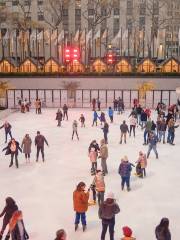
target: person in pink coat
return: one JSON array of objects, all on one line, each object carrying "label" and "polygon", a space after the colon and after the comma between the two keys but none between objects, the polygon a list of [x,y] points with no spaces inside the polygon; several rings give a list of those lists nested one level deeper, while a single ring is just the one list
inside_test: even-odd
[{"label": "person in pink coat", "polygon": [[96,153],[95,148],[92,147],[90,150],[89,154],[89,158],[91,162],[92,165],[91,170],[91,175],[95,175],[97,168],[97,151]]},{"label": "person in pink coat", "polygon": [[142,172],[142,177],[145,177],[146,175],[147,160],[146,154],[144,154],[141,150],[139,153],[138,161],[136,162],[140,163]]}]

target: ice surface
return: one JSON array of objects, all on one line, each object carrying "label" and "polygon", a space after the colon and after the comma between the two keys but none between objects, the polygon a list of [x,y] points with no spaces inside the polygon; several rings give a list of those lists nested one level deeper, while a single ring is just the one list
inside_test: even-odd
[{"label": "ice surface", "polygon": [[[20,166],[18,170],[14,166],[9,169],[10,156],[5,156],[1,152],[0,167],[0,211],[4,206],[4,200],[7,196],[11,196],[16,200],[19,207],[24,212],[24,220],[31,240],[47,240],[54,239],[56,230],[60,228],[66,229],[69,240],[96,240],[100,239],[101,223],[97,216],[98,206],[90,206],[87,215],[87,230],[84,234],[80,228],[75,234],[74,229],[74,214],[72,200],[72,193],[79,181],[83,181],[90,185],[93,179],[90,175],[90,162],[87,155],[87,150],[90,142],[94,139],[100,140],[103,135],[100,126],[91,128],[92,118],[92,112],[89,110],[70,110],[69,115],[69,121],[62,122],[62,128],[57,128],[55,118],[56,109],[43,110],[43,115],[36,115],[33,111],[25,114],[17,113],[10,115],[7,119],[12,125],[12,132],[14,137],[20,142],[26,133],[29,133],[33,140],[38,129],[47,139],[50,146],[45,148],[45,156],[46,162],[35,163],[35,147],[33,143],[31,162],[29,165],[25,163],[24,155],[20,154],[19,158]],[[146,179],[139,179],[133,173],[131,180],[132,192],[121,191],[120,177],[117,173],[121,157],[128,155],[130,162],[136,162],[139,150],[147,151],[147,146],[142,146],[143,140],[143,133],[138,127],[136,138],[131,137],[127,139],[127,144],[119,145],[119,135],[120,137],[119,125],[130,113],[126,113],[121,116],[115,115],[114,123],[110,124],[109,141],[109,157],[108,161],[109,175],[105,177],[106,187],[106,192],[113,191],[121,208],[121,212],[116,216],[115,239],[122,237],[122,228],[125,224],[131,227],[137,240],[155,240],[154,229],[162,217],[168,217],[170,220],[170,228],[173,240],[179,240],[180,206],[180,128],[176,130],[175,146],[158,144],[159,159],[155,159],[154,153],[152,152],[148,161],[147,174]],[[79,128],[80,141],[75,140],[71,141],[72,125],[72,120],[80,118],[80,113],[84,113],[86,118],[86,129]],[[4,132],[1,128],[0,135],[0,148],[4,148]],[[0,222],[2,225],[2,218]]]}]

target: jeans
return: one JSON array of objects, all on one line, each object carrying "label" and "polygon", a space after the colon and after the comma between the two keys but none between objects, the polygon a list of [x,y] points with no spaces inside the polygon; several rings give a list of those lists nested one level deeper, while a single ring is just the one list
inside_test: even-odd
[{"label": "jeans", "polygon": [[113,116],[109,116],[111,123],[113,123]]},{"label": "jeans", "polygon": [[133,129],[133,134],[135,138],[135,130],[136,126],[134,125],[130,125],[130,135],[131,137],[131,133]]},{"label": "jeans", "polygon": [[108,133],[106,132],[104,132],[104,138],[106,145],[108,142],[108,136],[107,138]]},{"label": "jeans", "polygon": [[58,119],[58,126],[61,126],[61,120]]},{"label": "jeans", "polygon": [[97,168],[97,162],[92,162],[92,168],[91,168],[93,172],[96,172]]},{"label": "jeans", "polygon": [[30,158],[30,153],[26,153],[28,154],[25,153],[25,157],[26,159],[29,158]]},{"label": "jeans", "polygon": [[41,146],[37,146],[37,152],[36,157],[36,161],[38,161],[40,150],[41,152],[42,158],[44,162],[44,146],[40,147]]},{"label": "jeans", "polygon": [[141,124],[141,114],[137,114],[137,122],[140,126]]},{"label": "jeans", "polygon": [[141,121],[141,128],[142,128],[146,125],[146,121]]},{"label": "jeans", "polygon": [[73,131],[72,136],[72,141],[74,137],[74,134],[76,134],[78,141],[79,139],[79,137],[77,131]]},{"label": "jeans", "polygon": [[145,168],[141,168],[143,177],[147,176],[146,175],[146,171]]},{"label": "jeans", "polygon": [[93,127],[95,123],[97,127],[97,119],[93,119],[93,123],[92,125]]},{"label": "jeans", "polygon": [[81,218],[81,221],[82,225],[86,225],[86,215],[84,211],[84,213],[80,213],[76,212],[75,219],[75,224],[79,224]]},{"label": "jeans", "polygon": [[106,174],[108,173],[106,160],[108,159],[104,158],[101,158],[101,165],[103,173]]},{"label": "jeans", "polygon": [[108,228],[109,227],[110,240],[114,240],[114,229],[115,223],[115,219],[114,217],[111,219],[102,219],[102,227],[101,240],[105,240],[105,236]]},{"label": "jeans", "polygon": [[122,132],[121,133],[120,143],[122,143],[122,139],[124,136],[124,141],[126,144],[126,133]]},{"label": "jeans", "polygon": [[64,111],[63,114],[63,120],[64,120],[66,116],[66,120],[68,120],[68,115],[67,111]]},{"label": "jeans", "polygon": [[128,189],[129,187],[130,189],[130,176],[122,176],[121,179],[122,179],[121,183],[122,191],[124,188],[125,183]]},{"label": "jeans", "polygon": [[157,157],[158,157],[158,153],[156,147],[156,145],[151,145],[150,143],[149,148],[147,153],[147,157],[149,157],[151,150],[153,150],[156,156]]},{"label": "jeans", "polygon": [[168,132],[168,138],[167,142],[170,142],[168,143],[173,144],[175,136],[174,132]]},{"label": "jeans", "polygon": [[163,142],[165,142],[165,131],[159,131],[159,140],[160,142],[163,136]]},{"label": "jeans", "polygon": [[11,152],[11,160],[10,164],[12,167],[13,164],[13,160],[15,156],[16,167],[18,168],[18,153],[14,152]]},{"label": "jeans", "polygon": [[145,129],[144,134],[144,144],[147,144],[147,138],[149,133],[150,132]]},{"label": "jeans", "polygon": [[98,205],[100,206],[104,201],[104,192],[99,192],[97,193],[98,201]]},{"label": "jeans", "polygon": [[10,130],[9,132],[5,132],[5,142],[7,142],[7,139],[8,133],[9,135],[12,140],[12,135]]}]

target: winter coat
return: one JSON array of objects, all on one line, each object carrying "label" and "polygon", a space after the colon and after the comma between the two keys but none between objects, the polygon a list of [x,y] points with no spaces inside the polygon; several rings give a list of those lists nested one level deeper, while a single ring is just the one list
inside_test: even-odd
[{"label": "winter coat", "polygon": [[108,109],[108,113],[109,117],[112,117],[114,112],[113,109]]},{"label": "winter coat", "polygon": [[159,130],[160,132],[160,126],[162,121],[161,120],[157,120],[156,124],[158,132]]},{"label": "winter coat", "polygon": [[7,205],[5,207],[0,215],[0,217],[4,216],[3,222],[4,224],[8,224],[14,212],[18,210],[18,206],[16,204],[13,200],[10,200],[10,203]]},{"label": "winter coat", "polygon": [[166,124],[168,124],[169,120],[173,118],[173,114],[172,113],[168,113],[166,117]]},{"label": "winter coat", "polygon": [[37,135],[35,138],[35,146],[40,147],[44,147],[44,141],[48,146],[48,143],[46,139],[43,135]]},{"label": "winter coat", "polygon": [[98,192],[105,192],[105,187],[104,176],[101,174],[99,174],[97,173],[94,179],[93,184],[95,185],[97,193]]},{"label": "winter coat", "polygon": [[88,208],[89,192],[79,191],[75,190],[73,194],[73,198],[74,210],[75,211],[79,213],[83,213],[87,211],[88,209]]},{"label": "winter coat", "polygon": [[100,117],[100,121],[103,122],[107,121],[105,119],[105,114],[103,113],[101,113]]},{"label": "winter coat", "polygon": [[72,127],[74,132],[77,132],[78,124],[75,120],[75,123],[74,121]]},{"label": "winter coat", "polygon": [[3,124],[0,128],[0,129],[4,128],[5,132],[5,133],[9,133],[11,130],[12,126],[8,123],[9,124]]},{"label": "winter coat", "polygon": [[100,146],[100,157],[103,159],[107,159],[108,157],[108,148],[106,144],[104,144]]},{"label": "winter coat", "polygon": [[123,124],[120,125],[120,129],[122,133],[126,133],[130,131],[129,130],[128,125],[123,123]]},{"label": "winter coat", "polygon": [[156,127],[156,125],[153,121],[152,123],[151,130],[154,131],[155,131]]},{"label": "winter coat", "polygon": [[89,153],[90,152],[91,148],[94,148],[96,152],[100,151],[100,149],[98,143],[91,143],[88,149]]},{"label": "winter coat", "polygon": [[146,122],[147,120],[147,114],[144,112],[142,112],[141,115],[141,121]]},{"label": "winter coat", "polygon": [[151,136],[149,138],[149,145],[154,146],[157,144],[158,140],[157,136],[155,135]]},{"label": "winter coat", "polygon": [[63,108],[63,112],[67,112],[68,110],[68,109],[67,105],[64,105]]},{"label": "winter coat", "polygon": [[130,125],[136,126],[137,122],[137,119],[135,117],[131,117],[130,120]]},{"label": "winter coat", "polygon": [[56,120],[62,121],[63,116],[62,112],[57,112],[56,115]]},{"label": "winter coat", "polygon": [[147,166],[147,159],[145,154],[143,154],[143,155],[139,157],[138,162],[140,163],[141,167],[142,168],[146,168]]},{"label": "winter coat", "polygon": [[97,121],[98,117],[98,115],[96,111],[94,111],[93,116],[94,121]]},{"label": "winter coat", "polygon": [[85,117],[83,116],[81,116],[79,120],[82,124],[83,123],[85,122]]},{"label": "winter coat", "polygon": [[171,234],[169,230],[164,233],[161,228],[160,226],[157,226],[155,230],[156,239],[159,240],[171,240]]},{"label": "winter coat", "polygon": [[117,203],[114,202],[114,201],[110,203],[109,204],[107,200],[103,203],[102,203],[99,209],[98,214],[100,219],[105,220],[109,220],[115,217],[115,215],[119,213],[120,211],[120,209]]},{"label": "winter coat", "polygon": [[104,133],[108,133],[109,131],[109,125],[106,123],[105,123],[103,128],[102,129]]},{"label": "winter coat", "polygon": [[31,147],[32,141],[30,137],[24,137],[23,142],[22,140],[21,148],[23,148],[23,153],[28,154],[32,153],[31,152]]},{"label": "winter coat", "polygon": [[136,110],[137,114],[140,115],[143,109],[141,108],[143,107],[137,107]]},{"label": "winter coat", "polygon": [[128,161],[125,161],[121,162],[121,163],[119,167],[119,171],[118,171],[121,177],[130,177],[132,168],[130,163]]},{"label": "winter coat", "polygon": [[[8,155],[12,153],[11,148],[11,142],[13,141],[11,141],[7,144],[9,145],[2,150],[3,151],[5,151],[6,150],[5,156],[6,155]],[[18,151],[22,152],[22,150],[19,145],[19,142],[15,141],[16,148],[15,153],[16,154],[18,155]]]},{"label": "winter coat", "polygon": [[167,125],[165,124],[167,123],[162,121],[159,126],[159,131],[166,131]]},{"label": "winter coat", "polygon": [[93,162],[93,163],[97,161],[97,152],[96,151],[91,149],[89,153],[89,157],[91,162]]},{"label": "winter coat", "polygon": [[151,131],[152,125],[152,121],[150,120],[149,119],[146,123],[145,127],[146,131]]}]

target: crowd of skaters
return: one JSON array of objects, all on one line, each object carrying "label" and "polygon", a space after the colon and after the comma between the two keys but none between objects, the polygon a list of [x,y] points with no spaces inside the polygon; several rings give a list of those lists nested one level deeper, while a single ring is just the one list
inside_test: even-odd
[{"label": "crowd of skaters", "polygon": [[[105,177],[108,173],[107,161],[108,155],[108,141],[109,125],[106,119],[106,114],[101,109],[101,104],[100,100],[93,99],[92,103],[93,111],[93,122],[92,126],[97,125],[99,120],[104,136],[99,145],[94,139],[90,144],[88,150],[88,154],[91,164],[91,173],[94,177],[91,185],[86,190],[86,185],[83,181],[78,184],[73,194],[73,199],[75,215],[75,231],[77,231],[81,220],[83,231],[86,231],[87,225],[86,214],[89,205],[96,204],[97,197],[99,208],[98,214],[102,222],[102,227],[101,240],[105,239],[106,232],[109,226],[110,240],[114,240],[115,215],[119,213],[120,209],[112,192],[108,193],[105,199]],[[163,139],[163,144],[165,144],[165,139],[166,131],[168,132],[167,141],[170,145],[174,145],[175,129],[180,125],[176,125],[176,120],[180,118],[179,107],[180,104],[179,99],[177,103],[169,107],[166,114],[164,103],[158,103],[156,110],[157,112],[157,121],[151,120],[151,113],[150,109],[143,109],[138,101],[134,101],[134,105],[129,117],[129,125],[124,119],[120,127],[120,144],[127,143],[127,133],[131,138],[132,131],[135,138],[135,132],[138,127],[143,131],[144,145],[149,144],[147,155],[140,150],[135,165],[129,161],[127,156],[122,157],[118,172],[121,178],[121,188],[123,191],[126,184],[127,191],[131,191],[130,182],[130,178],[133,166],[135,167],[137,177],[142,178],[146,176],[147,159],[153,149],[158,159],[157,147],[157,143]],[[30,238],[26,232],[22,216],[22,212],[18,210],[17,206],[12,198],[8,197],[6,200],[6,205],[0,217],[4,216],[3,225],[0,235],[0,239],[2,239],[3,233],[9,223],[9,230],[5,239],[9,239],[11,234],[12,240],[22,240]],[[11,155],[11,161],[9,167],[13,166],[13,159],[15,158],[16,167],[18,168],[18,151],[25,153],[26,162],[30,162],[30,158],[32,141],[30,135],[26,134],[23,139],[21,145],[12,136],[12,126],[6,121],[0,128],[4,128],[5,132],[5,143],[7,143],[8,134],[11,139],[8,144],[4,149],[6,155]],[[171,235],[169,229],[169,219],[163,218],[155,230],[157,240],[171,240]],[[113,117],[115,112],[122,114],[125,110],[123,100],[120,98],[113,101],[113,107],[110,106],[107,110],[107,115],[111,124],[113,124]],[[44,162],[44,144],[48,144],[46,139],[38,130],[35,139],[35,145],[37,148],[36,161],[38,161],[40,151]],[[56,114],[57,126],[60,127],[63,120],[68,120],[68,106],[65,104],[62,109],[58,109]],[[126,226],[122,228],[124,236],[122,240],[133,240],[132,231],[130,227]],[[78,128],[78,121],[74,120],[72,124],[72,141],[75,134],[79,141]],[[56,240],[61,239],[66,239],[66,233],[62,228],[56,232]],[[85,127],[85,115],[81,113],[79,120],[81,127]],[[19,226],[24,233],[19,239],[14,237],[14,231],[20,231]],[[101,158],[101,169],[97,169],[97,160]],[[90,190],[92,193],[92,199],[90,199]],[[10,226],[13,221],[13,227]]]}]

